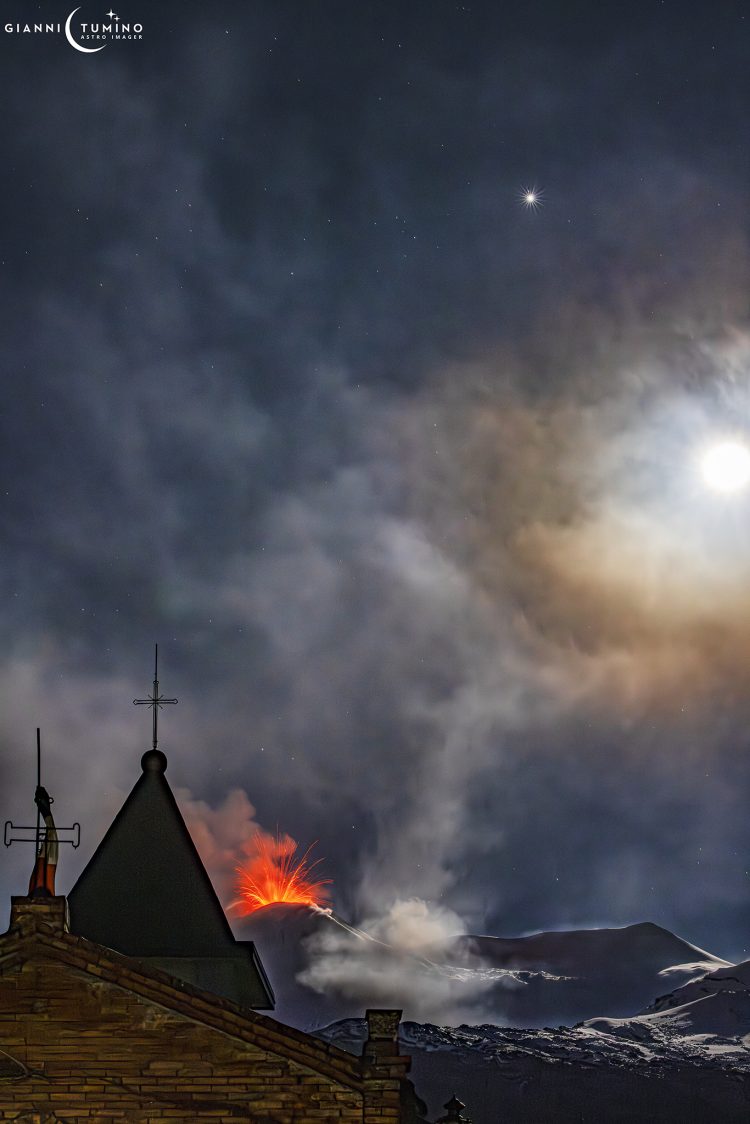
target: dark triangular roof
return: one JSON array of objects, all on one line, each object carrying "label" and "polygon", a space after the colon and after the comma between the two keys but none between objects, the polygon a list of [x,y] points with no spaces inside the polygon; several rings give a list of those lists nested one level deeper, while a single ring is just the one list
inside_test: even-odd
[{"label": "dark triangular roof", "polygon": [[[272,1007],[272,994],[257,956],[248,942],[236,943],[220,903],[188,831],[165,775],[167,759],[159,750],[151,750],[142,759],[143,772],[69,896],[71,932],[133,957],[168,960],[175,975],[175,963],[184,958],[189,979],[209,975],[215,979],[220,962],[241,958],[257,978],[251,990],[260,999],[251,1006]],[[231,977],[236,977],[237,964],[225,965]]]}]

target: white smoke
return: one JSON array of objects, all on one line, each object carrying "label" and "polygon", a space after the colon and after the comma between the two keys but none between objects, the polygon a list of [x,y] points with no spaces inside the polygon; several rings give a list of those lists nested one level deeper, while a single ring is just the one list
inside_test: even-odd
[{"label": "white smoke", "polygon": [[419,898],[398,899],[381,915],[366,919],[360,930],[342,923],[332,914],[332,924],[306,940],[309,964],[297,977],[299,982],[319,993],[353,1000],[357,1005],[394,1006],[402,1008],[406,1019],[455,1023],[467,1021],[498,1021],[497,1011],[490,1010],[485,1000],[490,989],[499,983],[514,986],[516,982],[513,973],[483,968],[477,960],[458,947],[456,939],[466,932],[462,919],[449,908],[430,904]]}]

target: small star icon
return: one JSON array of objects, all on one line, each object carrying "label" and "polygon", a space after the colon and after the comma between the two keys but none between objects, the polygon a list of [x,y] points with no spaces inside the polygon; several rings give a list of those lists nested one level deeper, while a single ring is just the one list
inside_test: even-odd
[{"label": "small star icon", "polygon": [[111,9],[107,14],[107,16],[111,19],[117,19],[119,18]]}]

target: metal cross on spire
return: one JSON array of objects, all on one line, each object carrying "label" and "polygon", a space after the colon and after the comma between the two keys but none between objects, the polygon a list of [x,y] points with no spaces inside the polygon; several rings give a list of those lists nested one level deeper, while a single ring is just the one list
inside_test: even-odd
[{"label": "metal cross on spire", "polygon": [[173,698],[166,698],[159,693],[158,669],[158,645],[155,645],[155,664],[153,686],[153,694],[144,699],[133,699],[134,705],[145,705],[151,707],[153,712],[153,733],[152,748],[156,751],[158,743],[158,710],[164,705],[177,703],[179,699]]}]

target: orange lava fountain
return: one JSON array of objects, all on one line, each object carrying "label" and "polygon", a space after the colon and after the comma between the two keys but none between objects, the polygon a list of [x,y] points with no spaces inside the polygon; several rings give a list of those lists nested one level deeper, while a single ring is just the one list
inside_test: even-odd
[{"label": "orange lava fountain", "polygon": [[312,872],[321,860],[309,861],[312,844],[300,858],[295,858],[298,849],[295,841],[289,837],[271,837],[259,833],[254,840],[255,854],[246,861],[243,866],[237,867],[239,900],[233,903],[241,914],[247,915],[264,906],[276,903],[293,903],[326,907],[331,879],[312,880]]}]

